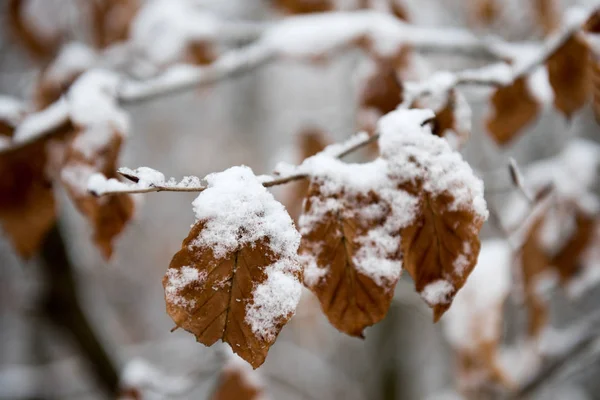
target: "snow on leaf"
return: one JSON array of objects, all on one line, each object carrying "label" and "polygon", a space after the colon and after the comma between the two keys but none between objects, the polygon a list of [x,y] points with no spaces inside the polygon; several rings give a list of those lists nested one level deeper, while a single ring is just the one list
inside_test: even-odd
[{"label": "snow on leaf", "polygon": [[[299,224],[303,235],[300,253],[305,266],[305,283],[318,297],[324,312],[333,326],[349,335],[363,337],[363,330],[385,318],[393,296],[393,291],[402,271],[398,230],[388,222],[392,214],[390,205],[373,190],[359,190],[351,184],[341,185],[332,182],[336,175],[325,175],[322,170],[320,175],[313,179]],[[338,169],[351,169],[353,175],[371,176],[375,182],[379,179],[371,173],[386,174],[384,162],[349,166],[339,161],[333,161],[339,163]]]},{"label": "snow on leaf", "polygon": [[515,80],[512,84],[498,88],[491,97],[491,103],[493,110],[492,115],[488,117],[486,125],[489,132],[494,140],[500,145],[506,145],[512,140],[528,125],[536,118],[540,110],[540,105],[529,89],[525,77],[522,77]]},{"label": "snow on leaf", "polygon": [[431,134],[430,128],[420,125],[434,114],[429,110],[398,110],[380,119],[379,129],[381,136],[379,143],[382,157],[388,161],[391,173],[400,188],[417,199],[416,216],[401,231],[401,244],[404,267],[412,276],[417,290],[434,312],[435,322],[449,308],[453,297],[463,285],[475,265],[480,246],[478,234],[488,214],[483,194],[483,183],[476,177],[468,164],[463,161],[459,153],[453,151],[447,141]]},{"label": "snow on leaf", "polygon": [[233,351],[256,368],[264,362],[269,348],[274,342],[281,329],[293,315],[301,294],[301,273],[297,252],[300,239],[291,219],[281,204],[277,202],[247,167],[233,167],[225,171],[207,176],[208,186],[193,203],[197,221],[183,243],[180,251],[174,256],[163,280],[168,313],[177,325],[194,334],[199,342],[210,346],[220,339],[230,345]]},{"label": "snow on leaf", "polygon": [[589,52],[588,47],[581,37],[574,35],[564,43],[547,61],[548,74],[550,83],[555,94],[554,99],[554,105],[559,110],[568,118],[586,104],[589,96],[588,62]]}]

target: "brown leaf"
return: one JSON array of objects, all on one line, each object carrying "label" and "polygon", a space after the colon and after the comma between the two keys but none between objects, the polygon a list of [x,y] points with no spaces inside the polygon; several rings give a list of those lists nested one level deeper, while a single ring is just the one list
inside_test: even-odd
[{"label": "brown leaf", "polygon": [[245,371],[242,366],[234,368],[230,367],[226,367],[222,373],[217,384],[218,385],[211,398],[213,400],[256,400],[263,397],[263,390],[252,381],[252,377],[245,376],[252,371]]},{"label": "brown leaf", "polygon": [[[321,183],[314,181],[311,186],[300,225],[303,234],[300,252],[305,261],[305,284],[319,299],[322,309],[332,325],[341,331],[353,336],[363,337],[363,330],[383,319],[387,313],[393,296],[393,292],[401,271],[401,253],[397,250],[390,252],[383,248],[377,249],[378,243],[372,243],[375,239],[369,238],[368,233],[381,227],[389,214],[389,206],[372,191],[366,195],[343,193],[330,196],[323,195]],[[379,253],[379,263],[390,262],[397,263],[397,275],[383,278],[377,278],[365,272],[365,266],[370,260],[364,260],[360,253],[365,250]],[[366,208],[383,210],[368,219],[362,216],[360,211]],[[323,214],[321,203],[335,201],[340,204],[334,210],[328,210]]]},{"label": "brown leaf", "polygon": [[592,106],[596,120],[600,125],[600,54],[597,52],[591,51],[589,57],[588,62],[590,70],[589,75],[589,87],[591,91],[592,95]]},{"label": "brown leaf", "polygon": [[[259,335],[254,333],[246,318],[248,308],[254,304],[253,293],[256,287],[267,280],[266,268],[279,260],[280,256],[270,248],[266,237],[231,252],[220,258],[216,258],[211,248],[195,245],[195,242],[205,227],[203,220],[195,224],[182,244],[182,249],[173,257],[166,275],[163,279],[168,313],[177,325],[195,335],[198,342],[210,347],[220,339],[229,344],[233,351],[256,368],[263,364],[269,349],[281,329],[293,315],[285,315],[278,319],[271,335]],[[189,283],[182,285],[177,283],[184,281],[186,276],[195,277]],[[295,275],[300,280],[300,272]]]},{"label": "brown leaf", "polygon": [[138,0],[100,0],[90,2],[90,6],[92,10],[91,25],[93,37],[96,47],[103,49],[114,43],[126,40],[128,36],[130,25],[139,8]]},{"label": "brown leaf", "polygon": [[588,63],[589,52],[585,42],[575,34],[561,46],[548,60],[546,64],[548,69],[549,80],[554,92],[554,106],[559,109],[568,119],[578,110],[586,104],[589,94]]},{"label": "brown leaf", "polygon": [[65,164],[61,172],[61,177],[69,195],[77,208],[90,222],[94,231],[93,239],[105,259],[109,259],[113,252],[113,242],[116,236],[120,234],[134,214],[134,203],[131,195],[125,194],[97,197],[90,194],[87,190],[87,182],[92,173],[102,173],[108,178],[117,178],[116,166],[122,142],[121,135],[113,131],[100,140],[101,144],[96,143],[92,151],[85,148],[85,142],[91,140],[84,137],[84,135],[104,135],[103,130],[83,129],[75,138],[65,158]]},{"label": "brown leaf", "polygon": [[455,199],[447,192],[434,197],[425,191],[414,187],[407,190],[411,192],[419,192],[420,202],[420,211],[416,220],[409,226],[402,230],[402,248],[404,256],[403,265],[415,282],[416,289],[434,311],[434,321],[438,321],[451,304],[454,296],[463,285],[476,263],[480,247],[478,234],[484,221],[479,218],[473,211],[453,210],[451,205]]},{"label": "brown leaf", "polygon": [[540,106],[536,100],[529,91],[525,76],[517,79],[514,83],[508,86],[498,88],[491,97],[493,112],[492,116],[487,119],[487,129],[498,144],[505,145],[515,138],[522,130],[536,118],[540,110]]},{"label": "brown leaf", "polygon": [[[435,116],[433,121],[432,132],[436,136],[446,138],[451,144],[453,148],[458,148],[467,141],[470,135],[470,123],[471,113],[467,101],[453,88],[447,95],[441,106],[433,104],[440,103],[435,99],[421,98],[414,103],[411,108],[428,108],[433,109]],[[468,125],[463,121],[469,121]]]},{"label": "brown leaf", "polygon": [[542,28],[545,35],[548,35],[556,31],[560,26],[560,18],[558,6],[555,0],[532,0],[535,16],[539,24]]},{"label": "brown leaf", "polygon": [[187,49],[187,54],[186,58],[187,62],[198,65],[206,65],[212,63],[218,56],[213,46],[210,42],[204,41],[196,41],[188,44]]},{"label": "brown leaf", "polygon": [[470,9],[471,19],[474,23],[474,25],[478,25],[489,26],[495,22],[498,18],[501,12],[500,7],[497,0],[470,0]]},{"label": "brown leaf", "polygon": [[581,264],[581,257],[592,241],[596,224],[595,219],[577,209],[574,216],[575,222],[575,227],[572,234],[559,250],[552,258],[550,262],[558,271],[561,281],[565,283],[578,274]]},{"label": "brown leaf", "polygon": [[276,7],[287,13],[292,14],[302,14],[324,12],[328,11],[332,11],[334,7],[331,0],[273,0]]},{"label": "brown leaf", "polygon": [[51,179],[47,174],[46,168],[47,164],[46,141],[38,141],[11,152],[0,154],[0,223],[4,232],[8,237],[19,255],[26,259],[32,257],[38,250],[46,234],[55,222],[56,217],[55,202]]}]

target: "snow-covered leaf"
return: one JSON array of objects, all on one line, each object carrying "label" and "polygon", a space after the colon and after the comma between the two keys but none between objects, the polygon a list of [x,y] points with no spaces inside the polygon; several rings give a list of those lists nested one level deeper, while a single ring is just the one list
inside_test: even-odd
[{"label": "snow-covered leaf", "polygon": [[207,176],[208,186],[193,203],[197,221],[183,243],[180,251],[174,256],[163,280],[168,313],[177,325],[194,334],[199,342],[211,346],[220,339],[230,345],[233,351],[256,368],[264,362],[268,351],[282,328],[293,315],[301,295],[301,271],[297,254],[300,238],[291,219],[281,204],[277,202],[247,167],[233,167],[225,171]]}]

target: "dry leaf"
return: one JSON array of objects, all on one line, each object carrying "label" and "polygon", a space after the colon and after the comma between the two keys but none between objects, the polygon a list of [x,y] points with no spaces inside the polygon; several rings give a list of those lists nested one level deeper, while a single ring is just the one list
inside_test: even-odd
[{"label": "dry leaf", "polygon": [[419,99],[412,105],[412,108],[428,108],[433,110],[435,114],[432,125],[432,133],[437,136],[446,138],[454,149],[460,148],[469,138],[471,129],[471,110],[464,96],[454,89],[445,95],[443,102],[436,98],[426,96]]},{"label": "dry leaf", "polygon": [[210,42],[204,41],[196,41],[188,44],[187,49],[186,59],[189,63],[197,65],[206,65],[212,63],[218,56],[213,46]]},{"label": "dry leaf", "polygon": [[588,60],[589,68],[590,68],[589,75],[589,82],[588,84],[592,94],[592,106],[596,120],[600,124],[600,52],[591,49]]},{"label": "dry leaf", "polygon": [[560,17],[558,8],[555,0],[532,0],[533,4],[534,12],[539,25],[541,26],[545,35],[548,35],[556,31],[560,26]]},{"label": "dry leaf", "polygon": [[419,193],[420,203],[420,210],[418,218],[409,227],[402,229],[402,248],[404,256],[403,266],[413,278],[417,290],[434,311],[434,322],[438,320],[450,306],[454,296],[463,285],[476,263],[480,245],[478,235],[483,222],[473,211],[453,210],[451,206],[455,199],[449,194],[441,194],[434,197],[417,187],[412,187],[409,191]]},{"label": "dry leaf", "polygon": [[276,7],[288,13],[293,14],[302,14],[324,12],[333,10],[332,0],[273,0]]},{"label": "dry leaf", "polygon": [[256,383],[257,377],[248,375],[254,372],[245,370],[245,366],[231,363],[227,365],[221,374],[215,390],[211,397],[212,400],[257,400],[264,397],[263,389]]},{"label": "dry leaf", "polygon": [[[204,228],[204,223],[198,221],[182,244],[182,249],[175,255],[163,280],[167,302],[167,312],[178,326],[194,334],[198,342],[210,347],[220,339],[230,345],[233,351],[256,368],[263,363],[270,347],[274,342],[278,333],[292,315],[283,315],[274,328],[274,335],[264,337],[255,334],[246,317],[248,308],[253,304],[253,291],[268,279],[265,269],[278,261],[279,256],[272,251],[264,239],[241,248],[221,258],[215,258],[213,249],[195,246],[194,243]],[[179,288],[173,283],[181,282],[191,276],[196,278],[189,284]],[[176,291],[177,296],[171,296]],[[296,277],[300,279],[299,272]]]},{"label": "dry leaf", "polygon": [[126,40],[128,36],[130,25],[139,8],[138,0],[95,0],[90,2],[91,12],[91,24],[93,36],[96,47],[103,49],[114,43]]},{"label": "dry leaf", "polygon": [[575,227],[573,233],[553,257],[550,262],[558,271],[562,283],[565,283],[578,274],[581,264],[581,257],[592,241],[594,233],[596,222],[594,218],[576,209],[574,217],[575,221]]},{"label": "dry leaf", "polygon": [[300,238],[288,214],[247,167],[233,167],[223,172],[206,176],[207,187],[193,203],[197,221],[182,244],[182,248],[173,258],[163,280],[168,313],[177,325],[195,335],[198,342],[210,347],[220,339],[229,344],[233,351],[257,369],[264,361],[268,351],[282,328],[294,314],[301,294],[301,272],[297,252]]},{"label": "dry leaf", "polygon": [[489,26],[493,24],[498,18],[501,12],[500,7],[497,0],[470,0],[470,11],[471,19],[474,25],[478,25]]},{"label": "dry leaf", "polygon": [[[319,299],[322,309],[332,325],[341,331],[353,336],[363,337],[363,330],[383,319],[387,313],[393,296],[393,292],[401,271],[401,255],[397,248],[385,249],[385,238],[377,236],[377,230],[381,229],[390,213],[389,206],[372,191],[365,195],[344,193],[328,196],[320,191],[327,188],[327,182],[314,181],[311,185],[300,224],[302,235],[300,254],[305,259],[305,284]],[[396,273],[387,277],[379,278],[368,272],[373,263],[396,265]],[[335,202],[339,205],[324,211],[323,204]],[[371,218],[366,218],[360,211],[372,209]],[[369,256],[377,254],[377,260],[369,260]]]},{"label": "dry leaf", "polygon": [[589,94],[588,62],[589,52],[585,42],[578,35],[574,35],[568,40],[548,59],[547,64],[549,81],[554,91],[554,104],[567,118],[571,118],[574,113],[586,104]]},{"label": "dry leaf", "polygon": [[[24,258],[29,258],[35,254],[41,245],[45,235],[55,222],[56,218],[55,201],[52,184],[52,168],[53,161],[50,157],[48,151],[50,140],[45,139],[36,141],[21,147],[0,154],[0,223],[4,232],[8,237],[19,255]],[[49,135],[59,140],[64,140],[66,135],[72,131],[72,125],[68,122],[55,128]],[[20,121],[0,121],[0,137],[12,137],[15,129],[14,124]],[[19,120],[25,115],[19,115]]]},{"label": "dry leaf", "polygon": [[29,258],[37,252],[47,232],[54,224],[56,217],[55,202],[51,180],[46,171],[47,161],[46,147],[47,141],[39,141],[10,152],[2,153],[0,157],[0,223],[4,232],[8,237],[19,255],[24,258]]},{"label": "dry leaf", "polygon": [[83,129],[77,134],[65,156],[65,163],[61,173],[61,179],[76,207],[90,222],[94,231],[93,239],[105,259],[109,259],[113,252],[113,241],[123,230],[133,215],[134,209],[134,203],[131,195],[124,194],[96,197],[87,192],[87,183],[91,175],[95,173],[102,173],[108,178],[117,178],[117,162],[122,142],[121,135],[109,127],[101,127]]},{"label": "dry leaf", "polygon": [[382,118],[379,124],[381,157],[390,164],[390,174],[401,192],[411,195],[414,201],[400,206],[410,218],[404,218],[400,227],[403,266],[412,276],[416,289],[427,304],[433,309],[435,322],[450,306],[454,296],[462,287],[476,263],[480,246],[478,234],[489,213],[483,196],[483,183],[457,152],[452,149],[447,141],[433,135],[429,126],[423,123],[435,116],[431,110],[396,110]]},{"label": "dry leaf", "polygon": [[493,114],[487,120],[487,129],[498,144],[505,145],[515,138],[522,130],[536,118],[540,110],[540,106],[537,101],[529,91],[525,77],[521,77],[508,86],[498,88],[491,97],[491,101],[493,109]]}]

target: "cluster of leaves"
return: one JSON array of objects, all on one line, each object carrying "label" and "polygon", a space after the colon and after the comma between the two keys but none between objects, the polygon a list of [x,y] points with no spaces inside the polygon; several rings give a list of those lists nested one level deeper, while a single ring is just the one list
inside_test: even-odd
[{"label": "cluster of leaves", "polygon": [[364,329],[381,320],[387,313],[402,267],[412,276],[417,290],[433,311],[437,321],[447,309],[475,265],[479,249],[478,233],[487,215],[481,183],[445,140],[434,135],[428,126],[421,126],[433,117],[428,111],[392,111],[379,125],[381,154],[376,160],[363,164],[348,164],[336,159],[333,146],[308,159],[297,169],[310,177],[310,185],[299,224],[302,240],[281,240],[298,234],[288,215],[249,171],[237,167],[207,177],[209,184],[194,203],[198,220],[171,264],[164,280],[168,311],[177,325],[195,334],[199,342],[212,346],[219,338],[230,344],[233,351],[256,367],[262,364],[267,352],[283,325],[293,315],[300,293],[293,283],[299,281],[304,271],[304,284],[316,294],[326,315],[334,327],[350,335],[362,337]]}]

